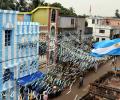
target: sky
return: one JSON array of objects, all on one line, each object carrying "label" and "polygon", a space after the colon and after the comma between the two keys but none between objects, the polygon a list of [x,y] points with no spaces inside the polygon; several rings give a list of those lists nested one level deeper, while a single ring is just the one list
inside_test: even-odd
[{"label": "sky", "polygon": [[91,6],[91,11],[92,15],[101,16],[112,16],[116,15],[114,14],[116,9],[119,9],[120,11],[120,0],[45,0],[45,2],[52,3],[57,2],[61,3],[64,7],[69,8],[69,7],[73,7],[76,13],[80,15],[87,14],[87,15],[91,13],[89,13],[90,11],[90,4]]}]

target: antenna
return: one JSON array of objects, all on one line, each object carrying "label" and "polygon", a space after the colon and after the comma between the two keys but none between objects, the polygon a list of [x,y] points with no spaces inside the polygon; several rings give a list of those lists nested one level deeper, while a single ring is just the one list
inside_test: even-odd
[{"label": "antenna", "polygon": [[92,13],[91,5],[90,3],[89,14],[91,17],[92,15],[92,14],[91,11]]}]

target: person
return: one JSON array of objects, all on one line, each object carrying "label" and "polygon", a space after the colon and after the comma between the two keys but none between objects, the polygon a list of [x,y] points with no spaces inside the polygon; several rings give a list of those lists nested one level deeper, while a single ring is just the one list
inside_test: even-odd
[{"label": "person", "polygon": [[79,87],[83,86],[83,75],[80,76]]},{"label": "person", "polygon": [[43,100],[48,100],[48,95],[46,91],[44,91],[43,94]]},{"label": "person", "polygon": [[33,98],[32,90],[29,95],[29,99],[32,100]]},{"label": "person", "polygon": [[20,95],[19,98],[19,100],[23,100],[22,97],[22,95]]}]

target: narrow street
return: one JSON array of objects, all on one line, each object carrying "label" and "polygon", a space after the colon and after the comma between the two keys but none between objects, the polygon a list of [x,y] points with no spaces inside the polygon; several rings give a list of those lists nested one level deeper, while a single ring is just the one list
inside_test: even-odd
[{"label": "narrow street", "polygon": [[[54,100],[79,100],[79,98],[80,98],[86,94],[88,90],[89,86],[90,85],[88,84],[93,82],[101,76],[103,75],[108,71],[112,70],[111,61],[112,60],[109,61],[105,64],[100,66],[97,73],[95,72],[91,72],[85,77],[84,82],[84,83],[83,87],[79,88],[78,87],[78,83],[77,81],[75,85],[74,83],[73,85],[70,90],[70,88],[69,88],[63,92],[62,92],[61,96],[58,97],[53,99]],[[119,68],[120,63],[119,60],[120,58],[118,58],[117,61],[117,65]]]}]

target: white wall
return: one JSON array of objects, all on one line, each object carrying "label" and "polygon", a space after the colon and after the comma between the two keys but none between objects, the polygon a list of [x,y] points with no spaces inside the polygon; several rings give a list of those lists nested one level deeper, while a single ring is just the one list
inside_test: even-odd
[{"label": "white wall", "polygon": [[[102,38],[105,38],[105,40],[109,40],[110,38],[110,33],[111,27],[107,26],[102,26],[98,25],[94,27],[93,30],[93,36],[96,41],[96,38],[99,38],[99,41],[102,41]],[[99,30],[105,30],[105,33],[99,33]]]},{"label": "white wall", "polygon": [[[89,18],[86,18],[87,23],[88,21],[88,27],[93,27],[93,34],[92,35],[95,41],[97,37],[98,39],[99,37],[99,41],[102,41],[103,38],[105,38],[105,40],[109,40],[110,38],[110,31],[112,28],[110,26],[102,25],[101,22],[102,24],[101,19],[103,19],[103,17],[88,17]],[[105,30],[105,33],[99,33],[99,30]],[[92,20],[93,18],[95,21],[95,22],[93,25]]]}]

